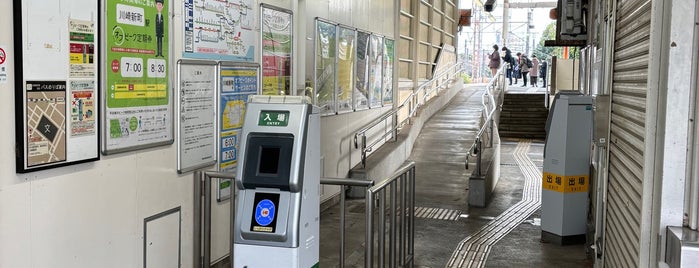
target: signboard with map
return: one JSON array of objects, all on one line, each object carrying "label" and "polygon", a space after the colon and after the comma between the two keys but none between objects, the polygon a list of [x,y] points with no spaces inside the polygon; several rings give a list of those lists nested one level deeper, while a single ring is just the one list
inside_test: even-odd
[{"label": "signboard with map", "polygon": [[255,23],[254,0],[184,0],[184,48],[183,57],[192,58],[249,62],[254,62],[255,33],[254,28]]},{"label": "signboard with map", "polygon": [[15,99],[17,152],[16,157],[16,171],[22,173],[97,160],[99,159],[99,134],[98,121],[99,111],[98,90],[99,78],[96,65],[100,56],[95,50],[100,46],[99,30],[100,14],[97,2],[90,0],[66,0],[54,1],[26,0],[15,0],[13,4],[16,10],[14,14],[15,66],[16,84]]},{"label": "signboard with map", "polygon": [[105,16],[104,31],[106,35],[104,69],[106,81],[103,93],[105,101],[103,107],[103,127],[102,152],[106,154],[117,153],[173,143],[173,107],[169,80],[170,36],[171,1],[163,0],[143,1],[105,0]]}]

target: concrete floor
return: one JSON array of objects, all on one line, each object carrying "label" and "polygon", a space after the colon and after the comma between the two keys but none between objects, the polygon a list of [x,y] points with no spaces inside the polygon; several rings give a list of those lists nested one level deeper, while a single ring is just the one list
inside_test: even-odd
[{"label": "concrete floor", "polygon": [[[462,216],[457,220],[415,218],[415,267],[445,267],[455,248],[464,238],[477,231],[495,217],[521,200],[524,178],[512,155],[518,141],[503,141],[501,148],[501,177],[490,204],[485,208],[469,208],[468,203],[468,177],[473,169],[464,169],[466,150],[472,145],[480,115],[480,98],[482,87],[465,87],[443,110],[436,114],[426,123],[417,140],[409,160],[416,162],[416,207],[448,209],[461,211]],[[536,224],[540,214],[538,209],[529,219],[517,227],[493,246],[485,266],[490,267],[592,267],[592,262],[588,259],[583,245],[561,246],[540,243],[540,227]],[[345,267],[363,267],[364,251],[364,200],[348,200],[347,211]],[[339,206],[334,206],[321,213],[321,242],[320,267],[339,267]],[[530,148],[528,154],[540,171],[543,164],[543,141],[535,141]]]}]

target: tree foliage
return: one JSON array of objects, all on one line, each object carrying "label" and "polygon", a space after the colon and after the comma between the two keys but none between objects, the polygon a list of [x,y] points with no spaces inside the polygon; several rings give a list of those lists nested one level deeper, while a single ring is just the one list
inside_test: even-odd
[{"label": "tree foliage", "polygon": [[[562,58],[563,54],[563,47],[547,47],[543,45],[546,40],[555,40],[556,36],[556,22],[551,22],[546,28],[543,32],[539,41],[533,53],[538,57],[542,59],[549,59],[553,56],[557,57]],[[579,58],[579,47],[570,47],[568,58]]]}]

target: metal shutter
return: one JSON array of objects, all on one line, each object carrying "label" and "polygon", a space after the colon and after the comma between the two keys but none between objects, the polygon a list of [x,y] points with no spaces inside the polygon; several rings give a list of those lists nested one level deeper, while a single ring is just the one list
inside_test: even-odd
[{"label": "metal shutter", "polygon": [[644,181],[644,162],[646,106],[646,98],[648,87],[651,8],[651,0],[618,0],[617,5],[613,65],[613,79],[611,95],[611,118],[609,152],[609,172],[607,213],[605,225],[605,243],[604,250],[606,267],[638,267],[641,235],[642,203],[643,184],[648,182]]}]

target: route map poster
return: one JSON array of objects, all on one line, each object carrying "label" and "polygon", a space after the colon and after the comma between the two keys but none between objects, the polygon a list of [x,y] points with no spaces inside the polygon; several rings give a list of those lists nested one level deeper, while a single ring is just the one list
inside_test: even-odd
[{"label": "route map poster", "polygon": [[228,66],[222,65],[220,68],[219,119],[219,171],[226,172],[233,172],[237,165],[239,141],[246,109],[247,100],[250,95],[258,94],[259,76],[259,67]]},{"label": "route map poster", "polygon": [[106,71],[104,126],[103,153],[109,154],[173,143],[173,125],[171,95],[169,88],[169,61],[170,1],[164,0],[106,0],[106,58],[104,62]]},{"label": "route map poster", "polygon": [[66,160],[66,92],[66,86],[65,81],[27,81],[26,88],[27,86],[27,112],[28,140],[27,147],[28,159],[27,157],[28,166],[34,166],[49,163],[61,162]]},{"label": "route map poster", "polygon": [[255,34],[254,29],[255,20],[254,11],[254,0],[184,0],[184,48],[183,57],[205,59],[250,62],[254,61]]},{"label": "route map poster", "polygon": [[292,74],[291,70],[292,62],[292,15],[290,11],[286,11],[275,7],[262,4],[261,9],[262,66],[262,95],[291,95]]},{"label": "route map poster", "polygon": [[[15,51],[14,56],[15,93],[16,169],[17,173],[24,173],[99,160],[99,140],[100,132],[98,119],[100,115],[99,88],[100,79],[97,66],[99,58],[101,14],[98,2],[91,0],[61,0],[53,1],[31,0],[14,0],[13,5],[18,11],[13,13]],[[0,63],[4,63],[5,55],[3,51],[0,55]]]}]

